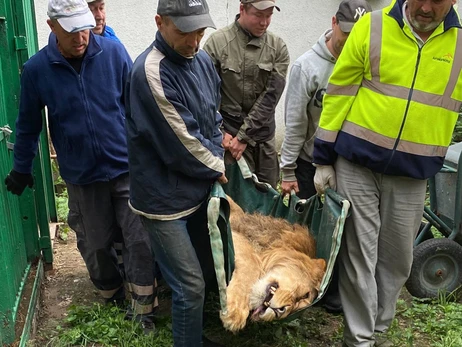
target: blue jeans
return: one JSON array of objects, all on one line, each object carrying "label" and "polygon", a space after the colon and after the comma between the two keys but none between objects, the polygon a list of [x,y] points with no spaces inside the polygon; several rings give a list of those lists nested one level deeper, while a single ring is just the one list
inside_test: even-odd
[{"label": "blue jeans", "polygon": [[212,257],[207,225],[206,204],[201,208],[193,215],[185,219],[169,221],[152,220],[142,217],[142,222],[149,233],[154,254],[164,278],[172,290],[172,328],[175,347],[201,347],[202,335],[203,310],[205,295],[205,283],[204,276],[209,279],[213,269]]}]

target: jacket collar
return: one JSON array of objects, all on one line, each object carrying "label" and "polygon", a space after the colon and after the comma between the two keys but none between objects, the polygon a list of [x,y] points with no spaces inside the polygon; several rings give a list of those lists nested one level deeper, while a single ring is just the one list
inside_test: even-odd
[{"label": "jacket collar", "polygon": [[[397,0],[392,6],[388,14],[390,16],[396,20],[401,28],[405,27],[404,26],[404,22],[403,17],[405,15],[402,10],[405,0]],[[462,28],[458,14],[452,6],[449,12],[445,18],[443,22],[443,31],[447,31],[449,29],[454,27],[458,28]]]},{"label": "jacket collar", "polygon": [[[58,48],[56,35],[54,33],[50,33],[48,43],[48,56],[51,63],[67,61],[64,57],[60,52]],[[90,30],[89,42],[85,55],[84,60],[89,59],[102,52],[102,49],[94,35]]]},{"label": "jacket collar", "polygon": [[177,52],[171,47],[168,44],[164,39],[160,32],[158,31],[157,30],[156,37],[156,38],[153,44],[154,47],[156,48],[163,54],[167,57],[167,59],[177,64],[184,65],[189,63],[193,61],[195,58],[187,58],[183,56]]},{"label": "jacket collar", "polygon": [[243,39],[247,39],[248,40],[248,44],[253,45],[257,47],[261,47],[263,41],[267,34],[266,32],[260,37],[256,37],[242,27],[238,21],[239,17],[240,19],[240,14],[236,14],[234,25],[238,35]]}]

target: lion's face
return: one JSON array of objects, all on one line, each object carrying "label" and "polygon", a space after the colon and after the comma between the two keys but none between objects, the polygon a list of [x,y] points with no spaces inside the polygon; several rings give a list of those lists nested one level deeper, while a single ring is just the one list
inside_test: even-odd
[{"label": "lion's face", "polygon": [[298,254],[294,259],[293,255],[289,258],[286,254],[272,260],[271,267],[264,277],[263,277],[254,284],[250,297],[251,319],[256,320],[269,321],[277,319],[283,319],[292,313],[310,305],[317,296],[322,278],[324,274],[326,266],[326,262],[322,259],[312,259],[302,254]]},{"label": "lion's face", "polygon": [[235,268],[230,282],[227,288],[227,310],[222,312],[220,316],[224,326],[227,330],[235,332],[244,328],[250,313],[252,320],[268,321],[285,318],[292,313],[311,305],[317,296],[327,263],[322,259],[314,259],[316,255],[316,243],[308,228],[297,224],[292,225],[284,219],[258,214],[250,214],[244,213],[237,204],[230,200],[230,218],[235,254]]}]

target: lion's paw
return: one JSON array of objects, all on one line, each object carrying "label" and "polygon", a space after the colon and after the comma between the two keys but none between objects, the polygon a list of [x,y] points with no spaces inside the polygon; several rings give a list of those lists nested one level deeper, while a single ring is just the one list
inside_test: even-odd
[{"label": "lion's paw", "polygon": [[249,314],[249,310],[237,309],[231,309],[233,310],[228,310],[226,314],[224,314],[221,311],[220,317],[222,321],[224,328],[234,333],[244,328]]}]

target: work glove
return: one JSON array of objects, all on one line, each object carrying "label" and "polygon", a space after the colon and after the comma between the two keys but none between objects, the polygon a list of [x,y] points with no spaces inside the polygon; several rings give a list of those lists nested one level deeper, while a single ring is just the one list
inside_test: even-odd
[{"label": "work glove", "polygon": [[334,167],[330,165],[321,165],[313,164],[316,168],[314,179],[314,183],[316,191],[319,195],[323,194],[326,188],[330,188],[336,191],[336,179]]},{"label": "work glove", "polygon": [[16,195],[20,196],[28,185],[32,189],[34,182],[32,174],[26,174],[20,173],[12,169],[5,179],[5,183],[7,190]]}]

